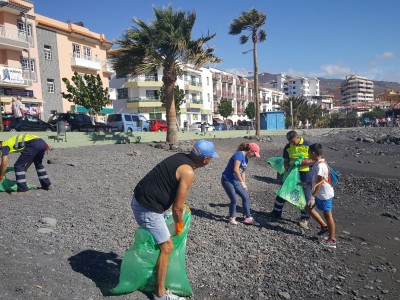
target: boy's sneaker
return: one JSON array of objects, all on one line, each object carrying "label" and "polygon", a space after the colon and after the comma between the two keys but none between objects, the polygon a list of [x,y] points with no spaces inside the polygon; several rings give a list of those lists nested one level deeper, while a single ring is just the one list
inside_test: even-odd
[{"label": "boy's sneaker", "polygon": [[298,222],[298,226],[302,228],[307,230],[309,229],[308,225],[308,221],[305,219],[303,219]]},{"label": "boy's sneaker", "polygon": [[238,224],[236,220],[236,218],[234,218],[230,217],[228,223],[232,225],[237,225]]},{"label": "boy's sneaker", "polygon": [[321,235],[329,231],[328,227],[326,225],[325,227],[321,227],[319,233],[318,231],[317,235]]},{"label": "boy's sneaker", "polygon": [[249,218],[245,218],[243,222],[245,224],[249,225],[260,226],[260,224],[253,219],[255,218],[250,217]]},{"label": "boy's sneaker", "polygon": [[172,294],[168,289],[165,294],[161,297],[157,297],[157,296],[153,294],[154,297],[152,298],[155,300],[185,300],[185,298]]},{"label": "boy's sneaker", "polygon": [[329,238],[327,238],[320,242],[324,247],[335,248],[336,250],[336,240],[333,240]]}]

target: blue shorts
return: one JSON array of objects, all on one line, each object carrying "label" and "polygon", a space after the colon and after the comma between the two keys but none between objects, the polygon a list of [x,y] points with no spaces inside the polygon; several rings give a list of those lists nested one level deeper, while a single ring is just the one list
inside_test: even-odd
[{"label": "blue shorts", "polygon": [[328,212],[332,211],[332,198],[325,200],[321,200],[317,198],[315,198],[316,207],[321,211],[325,213]]},{"label": "blue shorts", "polygon": [[171,236],[165,221],[163,214],[157,213],[150,210],[140,205],[137,201],[133,194],[131,205],[135,219],[139,226],[149,231],[152,235],[156,243],[157,244],[161,244],[167,241]]}]

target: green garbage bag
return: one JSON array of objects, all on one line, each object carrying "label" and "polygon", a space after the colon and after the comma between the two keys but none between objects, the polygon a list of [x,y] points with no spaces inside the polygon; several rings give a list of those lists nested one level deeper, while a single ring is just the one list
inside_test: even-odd
[{"label": "green garbage bag", "polygon": [[[124,253],[121,267],[118,285],[109,292],[115,295],[132,292],[136,290],[140,290],[144,292],[154,292],[156,288],[156,272],[155,267],[160,251],[155,242],[152,235],[146,230],[142,228],[138,228],[135,233],[133,245]],[[165,220],[170,231],[174,247],[173,251],[170,256],[168,266],[166,277],[165,286],[168,289],[174,294],[185,297],[194,295],[187,277],[185,267],[186,244],[187,236],[191,220],[191,213],[189,208],[185,206],[183,217],[184,224],[184,228],[181,234],[175,236],[175,227],[172,215]]]},{"label": "green garbage bag", "polygon": [[267,159],[267,161],[272,167],[273,168],[280,174],[284,174],[285,172],[284,161],[283,157],[271,157]]},{"label": "green garbage bag", "polygon": [[[6,174],[10,172],[14,172],[14,168],[12,167],[7,167],[6,170],[5,175],[0,183],[0,192],[10,192],[17,191],[17,185],[16,181],[8,179],[6,175]],[[27,183],[28,189],[37,189],[37,186],[35,185],[31,184]]]},{"label": "green garbage bag", "polygon": [[298,185],[299,182],[301,182],[299,172],[297,167],[292,167],[283,184],[281,188],[276,191],[276,194],[280,197],[293,205],[301,210],[303,210],[306,204],[306,200],[304,192],[303,187]]}]

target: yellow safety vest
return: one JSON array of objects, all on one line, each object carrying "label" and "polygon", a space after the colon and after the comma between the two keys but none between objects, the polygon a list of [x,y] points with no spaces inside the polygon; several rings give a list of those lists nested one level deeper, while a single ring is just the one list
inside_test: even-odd
[{"label": "yellow safety vest", "polygon": [[[301,154],[306,160],[309,156],[308,157],[308,152],[309,146],[303,144],[304,142],[304,140],[301,136],[300,139],[299,145],[296,145],[290,144],[289,148],[287,149],[289,156],[291,162],[299,158],[299,154]],[[299,165],[301,166],[298,166],[298,170],[303,172],[307,172],[311,169],[307,165],[303,166]]]},{"label": "yellow safety vest", "polygon": [[18,152],[22,152],[23,151],[25,147],[25,143],[35,139],[39,138],[38,136],[30,134],[24,133],[25,134],[20,134],[12,137],[2,142],[2,147],[8,146],[10,149],[10,153]]}]

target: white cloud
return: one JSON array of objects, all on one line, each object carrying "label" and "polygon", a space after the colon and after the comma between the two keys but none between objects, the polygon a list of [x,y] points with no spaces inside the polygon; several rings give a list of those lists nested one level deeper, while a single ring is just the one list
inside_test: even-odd
[{"label": "white cloud", "polygon": [[387,51],[383,51],[385,52],[376,55],[375,57],[378,59],[393,59],[395,58],[395,54],[393,52]]},{"label": "white cloud", "polygon": [[352,72],[351,68],[342,64],[326,64],[319,66],[322,71],[321,77],[332,78],[341,78],[352,73]]}]

